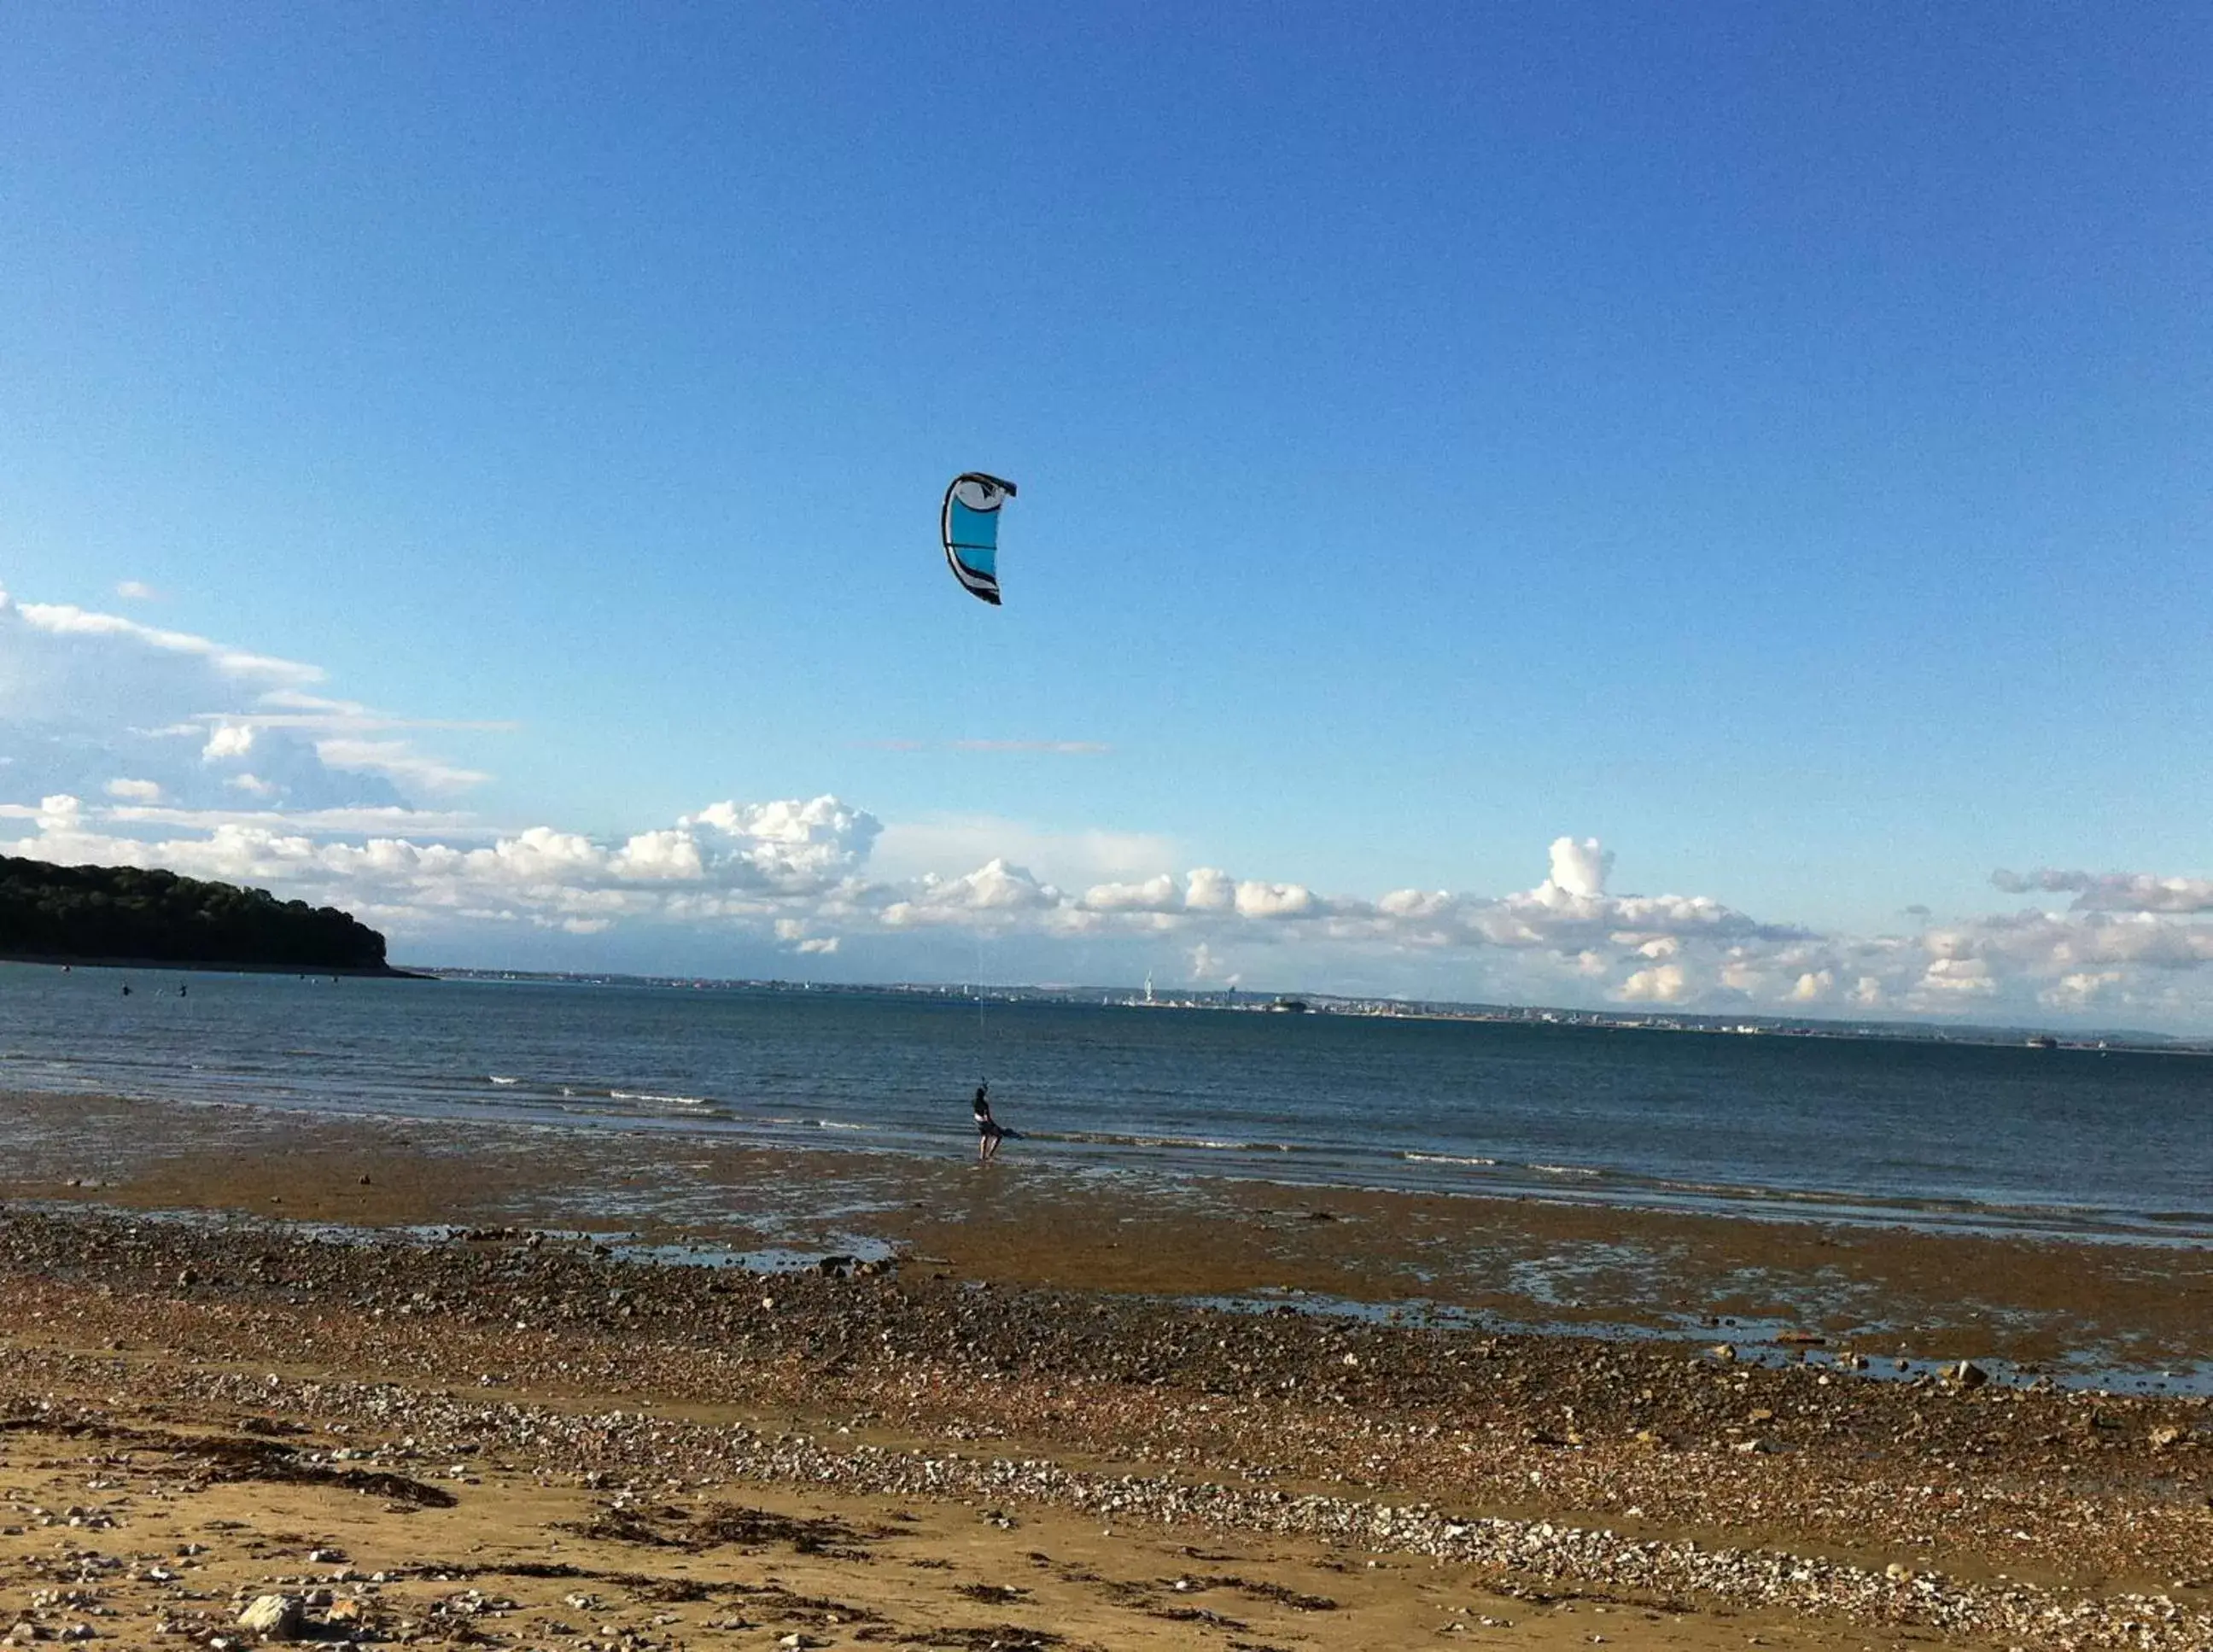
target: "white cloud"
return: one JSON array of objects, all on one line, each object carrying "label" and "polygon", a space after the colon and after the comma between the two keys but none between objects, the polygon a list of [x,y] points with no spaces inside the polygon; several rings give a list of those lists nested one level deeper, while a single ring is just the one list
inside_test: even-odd
[{"label": "white cloud", "polygon": [[1142,880],[1182,859],[1174,841],[1161,834],[1098,829],[1058,830],[1028,822],[991,815],[952,815],[887,823],[873,849],[872,865],[887,879],[902,880],[1002,857],[1033,869],[1039,876],[1063,887],[1086,887],[1106,882]]},{"label": "white cloud", "polygon": [[725,801],[680,820],[678,831],[695,832],[706,828],[710,860],[719,851],[724,865],[742,866],[770,885],[808,888],[857,870],[869,857],[884,827],[875,816],[827,795],[807,801],[789,800],[752,806]]},{"label": "white cloud", "polygon": [[884,921],[896,927],[936,924],[967,924],[970,920],[1000,921],[1020,915],[1045,913],[1058,906],[1063,899],[1058,889],[1039,881],[1030,871],[997,857],[978,869],[956,878],[925,877],[909,898],[895,901],[883,909]]},{"label": "white cloud", "polygon": [[1689,996],[1689,981],[1686,972],[1680,965],[1668,964],[1636,971],[1625,980],[1619,997],[1627,1001],[1671,1003],[1680,1003]]},{"label": "white cloud", "polygon": [[1729,956],[1720,969],[1718,978],[1721,985],[1728,990],[1755,997],[1762,997],[1770,990],[1773,978],[1771,972],[1764,966],[1765,960],[1754,961],[1744,956],[1741,948],[1732,948]]},{"label": "white cloud", "polygon": [[1550,844],[1550,885],[1571,896],[1581,899],[1603,898],[1614,859],[1613,852],[1603,850],[1598,839],[1594,838],[1579,840],[1563,836]]},{"label": "white cloud", "polygon": [[704,876],[706,860],[698,838],[682,826],[637,834],[629,838],[614,857],[626,875],[641,879],[688,882]]},{"label": "white cloud", "polygon": [[1980,959],[1942,957],[1930,960],[1922,978],[1922,985],[1937,994],[1959,996],[1986,996],[1995,992],[1997,986],[1987,963]]},{"label": "white cloud", "polygon": [[1939,961],[1972,962],[2039,976],[2068,972],[2085,966],[2122,965],[2162,970],[2188,970],[2213,962],[2213,927],[2148,912],[2118,914],[2094,911],[2067,915],[2031,911],[1989,917],[1928,931],[1922,944]]},{"label": "white cloud", "polygon": [[[326,712],[301,711],[261,714],[203,714],[199,721],[232,722],[249,728],[300,729],[327,734],[363,734],[397,731],[433,731],[511,732],[520,726],[512,720],[490,719],[416,718],[379,714],[358,708]],[[264,696],[265,703],[276,697]]]},{"label": "white cloud", "polygon": [[1197,868],[1188,874],[1185,899],[1186,907],[1195,912],[1222,912],[1234,910],[1236,900],[1237,884],[1226,873],[1213,868]]},{"label": "white cloud", "polygon": [[1586,951],[1632,952],[1648,959],[1667,959],[1692,943],[1751,942],[1771,948],[1803,939],[1801,932],[1788,926],[1766,925],[1707,897],[1613,895],[1604,893],[1613,857],[1594,839],[1560,838],[1551,846],[1549,875],[1533,889],[1500,897],[1459,896],[1440,892],[1396,890],[1369,906],[1332,897],[1325,905],[1340,926],[1364,924],[1378,936],[1432,948],[1497,947],[1571,954]]},{"label": "white cloud", "polygon": [[107,796],[123,802],[143,804],[157,804],[162,800],[163,792],[159,783],[149,780],[129,778],[116,778],[107,781],[104,789]]},{"label": "white cloud", "polygon": [[1242,978],[1241,973],[1229,969],[1208,943],[1202,942],[1191,948],[1188,956],[1190,981],[1195,985],[1234,988],[1240,984]]},{"label": "white cloud", "polygon": [[2076,1011],[2090,1008],[2126,979],[2125,973],[2118,969],[2093,972],[2078,972],[2066,975],[2039,994],[2039,1002],[2062,1010]]},{"label": "white cloud", "polygon": [[1113,912],[1132,911],[1169,913],[1182,910],[1180,889],[1174,875],[1165,872],[1138,883],[1110,882],[1094,886],[1085,892],[1082,904],[1091,911]]},{"label": "white cloud", "polygon": [[1832,970],[1823,969],[1802,972],[1793,984],[1789,996],[1792,1002],[1801,1003],[1820,1003],[1827,999],[1834,988],[1835,978]]},{"label": "white cloud", "polygon": [[297,686],[320,681],[324,674],[314,666],[251,653],[187,633],[151,627],[125,618],[80,609],[71,605],[17,604],[0,591],[0,604],[11,608],[31,630],[64,639],[119,639],[144,649],[203,661],[224,677],[267,686]]},{"label": "white cloud", "polygon": [[1300,884],[1247,881],[1237,884],[1234,899],[1235,909],[1241,917],[1260,919],[1299,918],[1320,916],[1323,907],[1311,891]]},{"label": "white cloud", "polygon": [[418,753],[405,741],[330,737],[314,742],[316,756],[332,769],[386,774],[397,780],[441,791],[460,789],[482,783],[491,777]]},{"label": "white cloud", "polygon": [[[413,832],[481,838],[508,835],[467,814],[418,810],[388,805],[308,810],[271,808],[184,808],[163,805],[119,803],[106,810],[105,819],[118,825],[210,830],[221,826],[266,826],[319,834]],[[226,783],[250,796],[267,796],[267,790],[257,791],[253,775],[243,775]]]},{"label": "white cloud", "polygon": [[136,580],[125,580],[117,584],[115,590],[118,596],[131,600],[149,601],[159,600],[159,594],[149,585]]},{"label": "white cloud", "polygon": [[1449,893],[1402,889],[1386,893],[1376,903],[1378,911],[1388,917],[1408,921],[1417,921],[1445,916],[1454,909],[1454,899]]},{"label": "white cloud", "polygon": [[2119,873],[2100,874],[2041,869],[2025,876],[2002,870],[1992,875],[1992,884],[2009,893],[2075,892],[2074,910],[2128,912],[2213,913],[2213,878]]},{"label": "white cloud", "polygon": [[269,801],[307,808],[405,803],[394,777],[413,783],[458,783],[474,771],[417,753],[402,741],[351,753],[335,747],[328,761],[306,728],[286,726],[299,717],[343,715],[389,722],[351,702],[332,701],[317,692],[325,674],[317,666],[74,606],[21,602],[0,591],[0,798],[21,802],[46,793],[101,796],[108,779],[121,775],[158,785],[163,796],[186,806],[218,805],[241,789],[232,783],[246,773]]}]

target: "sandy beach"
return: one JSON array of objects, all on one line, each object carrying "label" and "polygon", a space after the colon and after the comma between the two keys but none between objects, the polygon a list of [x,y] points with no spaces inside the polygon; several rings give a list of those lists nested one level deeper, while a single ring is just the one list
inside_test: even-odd
[{"label": "sandy beach", "polygon": [[[2213,1645],[2213,1416],[2203,1395],[2161,1390],[2209,1356],[2208,1265],[2203,1253],[1227,1184],[1168,1196],[941,1161],[749,1153],[663,1137],[594,1141],[72,1098],[9,1097],[0,1113],[14,1143],[0,1197],[0,1634],[145,1646],[251,1640],[237,1618],[253,1604],[314,1638],[527,1647],[1019,1646],[1292,1648],[1417,1645]],[[2033,1369],[2090,1350],[2131,1356],[2128,1392],[2060,1387]],[[814,1266],[771,1275],[726,1264],[746,1249]]]}]

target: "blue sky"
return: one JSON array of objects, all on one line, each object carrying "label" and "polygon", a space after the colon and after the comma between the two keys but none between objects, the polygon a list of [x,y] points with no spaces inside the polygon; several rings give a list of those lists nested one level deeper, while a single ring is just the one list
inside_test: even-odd
[{"label": "blue sky", "polygon": [[[1463,994],[2213,1023],[2213,776],[2203,753],[2213,692],[2210,18],[2199,8],[1865,7],[1830,17],[1760,6],[1079,9],[29,6],[0,15],[0,792],[31,852],[168,861],[364,907],[418,959],[880,976],[1171,977]],[[932,538],[944,479],[970,466],[1014,478],[999,612],[953,586]],[[347,856],[375,838],[491,856],[479,871],[364,870]],[[655,832],[691,832],[704,859],[653,874],[604,857]],[[1721,928],[1606,907],[1635,891],[1713,903]],[[553,867],[497,853],[533,826],[586,844]],[[1194,872],[1311,896],[1205,907]],[[1379,906],[1403,890],[1451,894],[1449,922]],[[1168,874],[1177,895],[1086,899]],[[259,674],[203,643],[301,668]]]}]

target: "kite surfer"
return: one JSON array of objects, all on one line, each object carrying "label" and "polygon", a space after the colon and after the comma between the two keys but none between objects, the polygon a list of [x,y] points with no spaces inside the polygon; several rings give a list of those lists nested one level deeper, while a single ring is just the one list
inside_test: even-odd
[{"label": "kite surfer", "polygon": [[989,1083],[980,1081],[973,1094],[972,1111],[978,1134],[978,1162],[979,1166],[989,1163],[995,1155],[1006,1133],[992,1117],[987,1094]]}]

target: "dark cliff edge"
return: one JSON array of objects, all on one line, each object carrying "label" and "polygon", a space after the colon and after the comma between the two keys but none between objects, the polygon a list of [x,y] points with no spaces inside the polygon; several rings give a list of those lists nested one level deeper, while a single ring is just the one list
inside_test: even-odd
[{"label": "dark cliff edge", "polygon": [[421,978],[387,963],[385,936],[341,910],[278,899],[265,890],[188,878],[162,869],[62,865],[0,856],[0,959],[34,963],[321,973]]}]

